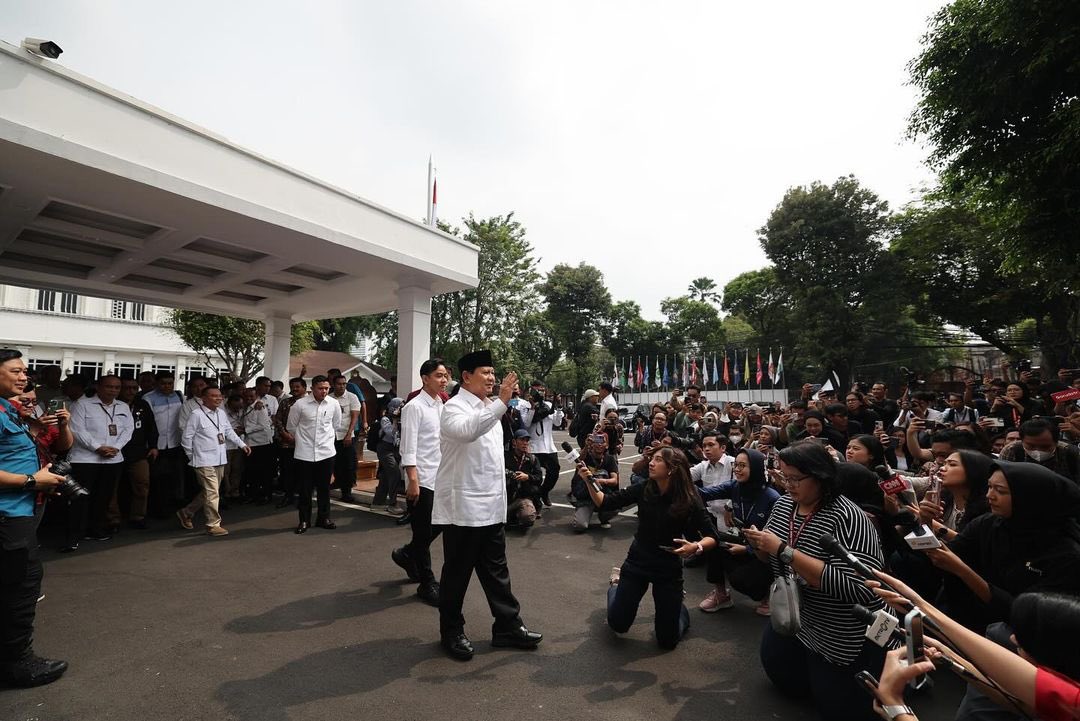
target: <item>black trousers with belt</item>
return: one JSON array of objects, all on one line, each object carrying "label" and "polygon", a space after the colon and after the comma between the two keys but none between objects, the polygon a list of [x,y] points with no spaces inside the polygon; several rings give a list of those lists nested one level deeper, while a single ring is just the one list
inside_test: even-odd
[{"label": "black trousers with belt", "polygon": [[493,632],[510,630],[522,624],[519,614],[520,606],[512,592],[506,558],[504,524],[475,527],[450,525],[442,526],[444,561],[440,582],[439,610],[441,636],[446,639],[464,632],[463,602],[474,570],[485,593],[494,620]]},{"label": "black trousers with belt", "polygon": [[105,535],[109,502],[115,492],[123,470],[123,463],[73,463],[72,468],[75,479],[89,491],[89,496],[82,496],[68,499],[68,510],[67,541],[68,545],[75,545],[87,534],[98,536]]},{"label": "black trousers with belt", "polygon": [[330,499],[329,495],[331,474],[333,470],[334,456],[318,461],[312,462],[295,459],[293,463],[293,471],[297,486],[299,518],[300,522],[311,524],[311,494],[314,487],[317,495],[317,521],[329,520],[330,508]]},{"label": "black trousers with belt", "polygon": [[406,553],[413,562],[417,570],[421,584],[428,584],[434,582],[435,578],[431,566],[430,546],[445,527],[441,526],[433,526],[431,522],[434,494],[433,490],[421,486],[419,498],[410,507],[410,522],[412,534],[411,540],[405,547]]},{"label": "black trousers with belt", "polygon": [[36,533],[38,516],[16,517],[0,517],[0,663],[16,661],[31,649],[36,606],[40,592],[43,570],[39,555]]}]

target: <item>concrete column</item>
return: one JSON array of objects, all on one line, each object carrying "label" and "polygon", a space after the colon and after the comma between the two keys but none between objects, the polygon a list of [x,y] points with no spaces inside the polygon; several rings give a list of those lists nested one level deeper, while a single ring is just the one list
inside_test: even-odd
[{"label": "concrete column", "polygon": [[397,394],[403,398],[413,389],[419,385],[418,371],[421,364],[430,357],[431,302],[432,296],[431,292],[423,287],[402,287],[398,291],[399,311],[397,370]]},{"label": "concrete column", "polygon": [[187,366],[186,357],[177,355],[175,358],[175,372],[176,384],[175,386],[177,390],[186,391],[186,380]]},{"label": "concrete column", "polygon": [[140,372],[145,371],[152,371],[154,363],[154,356],[151,354],[143,354],[140,368]]},{"label": "concrete column", "polygon": [[103,369],[102,373],[103,375],[115,373],[116,359],[116,353],[113,351],[106,351],[104,355]]},{"label": "concrete column", "polygon": [[267,317],[265,321],[266,339],[264,349],[264,365],[263,374],[272,380],[279,380],[286,384],[289,378],[291,335],[292,318],[274,317]]},{"label": "concrete column", "polygon": [[62,377],[66,377],[66,375],[73,373],[74,365],[74,359],[75,349],[69,348],[63,348],[61,365],[62,371]]}]

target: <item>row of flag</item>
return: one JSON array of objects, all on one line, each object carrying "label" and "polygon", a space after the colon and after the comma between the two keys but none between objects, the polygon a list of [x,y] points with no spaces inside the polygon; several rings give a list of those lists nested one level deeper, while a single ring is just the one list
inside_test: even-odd
[{"label": "row of flag", "polygon": [[620,388],[647,390],[650,386],[659,389],[693,384],[706,386],[734,388],[764,387],[766,380],[773,388],[781,383],[783,372],[783,349],[774,364],[773,353],[769,348],[767,364],[763,364],[760,348],[756,354],[756,372],[752,374],[750,350],[746,349],[741,366],[737,349],[730,360],[726,351],[721,354],[721,362],[713,352],[711,363],[711,375],[708,355],[703,353],[698,364],[698,356],[681,355],[673,354],[670,368],[667,355],[663,355],[663,366],[659,356],[654,357],[654,368],[650,371],[649,356],[635,358],[626,359],[625,365],[620,361],[616,361],[611,382]]}]

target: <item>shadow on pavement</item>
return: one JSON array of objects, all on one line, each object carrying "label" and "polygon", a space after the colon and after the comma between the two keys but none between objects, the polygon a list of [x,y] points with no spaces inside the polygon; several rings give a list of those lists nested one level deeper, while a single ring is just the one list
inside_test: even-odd
[{"label": "shadow on pavement", "polygon": [[415,599],[403,593],[403,587],[411,590],[412,586],[396,581],[371,584],[378,589],[375,593],[362,589],[326,594],[302,599],[281,605],[259,615],[238,617],[225,624],[225,630],[240,634],[297,631],[326,626],[342,620],[360,617],[406,603],[414,603]]}]

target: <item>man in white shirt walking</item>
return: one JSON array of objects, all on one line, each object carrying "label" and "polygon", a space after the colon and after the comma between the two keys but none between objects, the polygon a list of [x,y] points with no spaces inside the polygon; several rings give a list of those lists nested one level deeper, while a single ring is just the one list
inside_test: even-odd
[{"label": "man in white shirt walking", "polygon": [[614,385],[606,381],[599,384],[599,415],[602,420],[609,410],[618,410],[618,406],[617,401],[614,395]]},{"label": "man in white shirt walking", "polygon": [[330,384],[326,376],[318,375],[312,379],[311,394],[295,401],[290,409],[286,429],[295,442],[293,471],[298,495],[299,523],[294,533],[304,534],[311,524],[311,494],[314,486],[318,497],[318,513],[315,525],[330,530],[337,527],[330,518],[329,485],[336,453],[335,448],[336,430],[341,422],[341,408],[337,401],[329,398]]},{"label": "man in white shirt walking", "polygon": [[108,506],[117,486],[123,467],[124,458],[121,450],[131,438],[135,426],[129,407],[121,401],[116,400],[121,388],[121,379],[115,375],[107,375],[98,380],[96,397],[85,398],[71,406],[70,428],[75,441],[69,455],[75,479],[90,492],[89,497],[69,500],[68,538],[64,550],[74,550],[83,537],[95,540],[108,540],[112,537],[106,531]]},{"label": "man in white shirt walking", "polygon": [[441,396],[449,381],[449,373],[442,359],[434,358],[423,362],[419,371],[422,382],[422,391],[404,406],[401,412],[401,436],[400,443],[401,463],[407,479],[406,496],[409,508],[412,537],[408,544],[391,552],[392,560],[406,571],[410,579],[418,582],[417,596],[430,605],[439,606],[439,588],[431,567],[430,546],[442,529],[432,526],[432,509],[435,491],[435,480],[441,459],[440,426],[443,403]]},{"label": "man in white shirt walking", "polygon": [[157,518],[167,518],[176,505],[181,505],[184,494],[184,466],[186,462],[180,445],[181,437],[180,412],[184,402],[183,396],[174,389],[175,379],[172,371],[162,370],[155,374],[155,389],[143,394],[143,398],[151,407],[158,432],[157,457],[151,459],[150,472],[151,485],[148,503],[149,514]]},{"label": "man in white shirt walking", "polygon": [[193,518],[195,513],[202,509],[206,518],[207,534],[214,536],[225,536],[229,533],[221,524],[219,509],[220,484],[227,461],[227,441],[241,447],[246,455],[250,455],[251,450],[235,432],[225,410],[221,407],[223,400],[221,392],[216,386],[206,385],[202,389],[201,402],[188,418],[181,441],[201,489],[188,506],[177,511],[177,515],[183,528],[189,530],[193,528]]},{"label": "man in white shirt walking", "polygon": [[511,591],[505,552],[505,525],[507,506],[501,421],[517,381],[516,373],[508,372],[498,389],[498,398],[493,401],[488,398],[496,383],[491,351],[482,350],[465,355],[458,363],[461,380],[456,395],[445,404],[441,419],[441,460],[436,477],[432,524],[442,525],[444,561],[440,582],[439,603],[441,644],[448,655],[459,660],[470,660],[474,654],[473,646],[464,632],[463,602],[474,569],[482,586],[495,619],[492,630],[492,645],[531,649],[540,643],[543,635],[529,630],[520,619],[520,605]]},{"label": "man in white shirt walking", "polygon": [[251,448],[250,456],[244,464],[243,479],[243,491],[248,501],[260,504],[270,502],[274,468],[275,452],[272,444],[273,432],[271,417],[266,403],[259,399],[255,388],[245,388],[242,393],[244,407],[240,412],[240,417],[243,423],[245,442]]},{"label": "man in white shirt walking", "polygon": [[356,481],[356,472],[357,462],[353,431],[360,416],[362,406],[359,398],[347,388],[347,378],[339,374],[333,380],[331,398],[337,402],[341,409],[341,419],[336,430],[334,474],[335,486],[339,489],[341,500],[350,503],[354,502],[352,491]]}]

